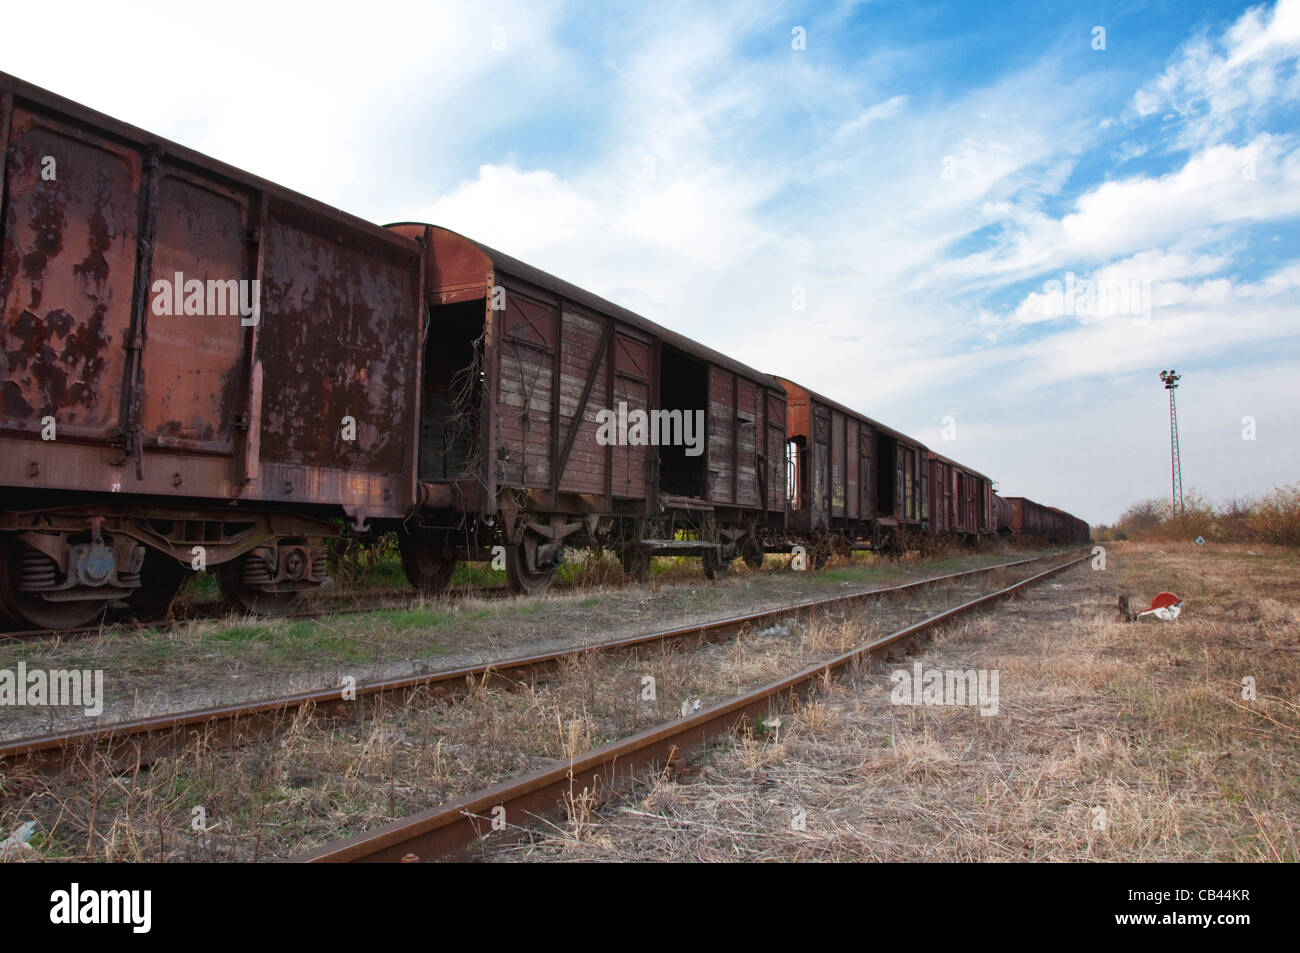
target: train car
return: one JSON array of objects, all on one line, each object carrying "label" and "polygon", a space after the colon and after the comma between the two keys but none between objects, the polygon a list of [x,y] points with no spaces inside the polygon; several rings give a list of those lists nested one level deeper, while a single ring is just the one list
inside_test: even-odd
[{"label": "train car", "polygon": [[929,529],[937,536],[959,537],[975,543],[981,536],[993,534],[997,530],[992,479],[933,451],[927,451],[929,471]]},{"label": "train car", "polygon": [[1091,528],[1087,521],[1070,515],[1070,517],[1072,527],[1071,538],[1073,542],[1085,544],[1091,541]]},{"label": "train car", "polygon": [[1086,523],[1023,499],[996,499],[987,479],[898,432],[789,381],[771,377],[553,276],[447,229],[414,222],[378,227],[0,73],[0,518],[0,617],[17,627],[60,628],[91,622],[112,600],[127,599],[143,616],[163,613],[192,571],[212,570],[227,601],[247,611],[276,611],[326,580],[328,541],[345,533],[372,540],[396,532],[408,579],[427,592],[443,591],[458,560],[502,557],[513,589],[531,593],[548,585],[568,546],[611,546],[634,577],[646,579],[653,554],[697,555],[710,579],[721,577],[737,556],[760,565],[764,549],[809,541],[820,563],[833,547],[900,548],[905,535],[941,532],[978,536],[996,523],[1023,534],[1086,540]]},{"label": "train car", "polygon": [[1003,535],[1008,535],[1012,533],[1011,525],[1014,517],[1013,507],[1007,499],[995,493],[993,498],[994,524],[996,532]]},{"label": "train car", "polygon": [[415,242],[0,73],[0,488],[0,612],[21,628],[73,626],[89,622],[113,599],[128,598],[145,612],[167,606],[192,568],[214,569],[227,599],[249,610],[275,609],[326,578],[325,540],[336,533],[335,518],[363,530],[370,520],[401,520],[416,503],[415,463],[424,254]]},{"label": "train car", "polygon": [[1005,497],[1004,501],[1006,505],[1005,522],[1002,527],[1005,532],[1016,535],[1043,536],[1042,507],[1024,497]]},{"label": "train car", "polygon": [[779,378],[786,392],[787,492],[789,503],[788,531],[813,545],[814,565],[823,563],[831,550],[898,548],[905,533],[928,533],[927,448],[911,438],[788,379]]},{"label": "train car", "polygon": [[1000,501],[1005,505],[999,509],[999,530],[1004,533],[1040,538],[1052,543],[1086,543],[1090,537],[1090,529],[1086,522],[1055,508],[1042,505],[1022,497],[1008,497]]},{"label": "train car", "polygon": [[425,247],[425,299],[429,314],[423,349],[424,368],[417,471],[421,504],[414,531],[403,536],[404,559],[411,580],[428,591],[440,590],[458,559],[482,559],[488,546],[503,545],[511,586],[527,593],[547,586],[567,546],[603,545],[617,550],[628,573],[646,579],[653,554],[699,555],[710,578],[717,578],[738,555],[762,562],[756,528],[766,512],[784,504],[785,391],[776,380],[600,297],[450,230],[419,223],[399,223],[389,228]]},{"label": "train car", "polygon": [[1090,541],[1090,528],[1087,523],[1055,507],[1046,507],[1053,516],[1053,525],[1058,541],[1062,543],[1082,544]]}]

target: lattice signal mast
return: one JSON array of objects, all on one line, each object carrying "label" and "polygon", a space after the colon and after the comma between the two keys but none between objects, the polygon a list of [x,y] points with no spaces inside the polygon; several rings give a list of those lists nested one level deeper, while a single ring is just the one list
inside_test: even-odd
[{"label": "lattice signal mast", "polygon": [[1175,396],[1175,392],[1181,377],[1174,369],[1161,371],[1159,376],[1169,393],[1170,409],[1172,502],[1181,517],[1185,514],[1183,498],[1183,492]]}]

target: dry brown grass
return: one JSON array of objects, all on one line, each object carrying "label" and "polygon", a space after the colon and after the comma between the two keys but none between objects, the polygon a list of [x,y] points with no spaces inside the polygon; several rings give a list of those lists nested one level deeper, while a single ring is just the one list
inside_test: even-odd
[{"label": "dry brown grass", "polygon": [[[769,737],[747,736],[700,759],[685,779],[661,775],[584,819],[582,838],[554,830],[539,832],[526,844],[499,845],[496,858],[538,860],[1014,860],[1221,861],[1300,860],[1296,831],[1300,810],[1300,565],[1294,552],[1233,547],[1111,545],[1106,573],[1079,567],[991,614],[947,630],[923,651],[926,668],[996,668],[1000,675],[1000,714],[984,718],[971,708],[893,706],[889,699],[891,663],[851,681],[831,683],[820,696],[783,716],[781,729]],[[1177,622],[1121,623],[1115,607],[1118,591],[1130,592],[1136,604],[1167,588],[1185,598],[1184,614]],[[1255,678],[1257,698],[1241,698],[1245,676]]]}]

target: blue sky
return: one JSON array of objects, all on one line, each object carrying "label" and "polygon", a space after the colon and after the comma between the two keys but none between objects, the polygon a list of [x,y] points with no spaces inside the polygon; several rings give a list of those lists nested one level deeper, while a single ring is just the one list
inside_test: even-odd
[{"label": "blue sky", "polygon": [[[364,5],[229,4],[217,15],[158,3],[125,18],[100,3],[7,11],[15,42],[0,47],[1,69],[378,222],[419,218],[450,226],[562,276],[762,369],[800,380],[996,477],[1005,491],[1061,506],[1091,521],[1112,521],[1130,501],[1169,493],[1167,400],[1156,373],[1178,367],[1185,482],[1215,500],[1300,480],[1300,0],[1269,4],[762,4],[373,3]],[[1061,287],[1086,281],[1099,293],[1067,302]],[[956,440],[941,439],[943,417],[956,418]],[[1255,419],[1255,440],[1242,440],[1244,417]]]}]

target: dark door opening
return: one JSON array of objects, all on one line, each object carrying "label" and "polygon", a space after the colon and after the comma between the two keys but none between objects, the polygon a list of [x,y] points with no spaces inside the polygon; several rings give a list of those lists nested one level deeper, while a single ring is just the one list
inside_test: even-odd
[{"label": "dark door opening", "polygon": [[877,458],[875,471],[876,487],[876,512],[879,518],[895,519],[895,502],[897,452],[897,442],[895,438],[879,434],[877,440]]},{"label": "dark door opening", "polygon": [[661,351],[659,401],[659,409],[670,411],[681,410],[684,424],[688,416],[692,423],[702,414],[706,430],[704,435],[696,435],[705,451],[696,456],[687,456],[685,442],[669,443],[662,434],[659,449],[659,486],[662,493],[669,495],[704,498],[707,488],[707,430],[709,413],[708,394],[709,368],[706,363],[692,358],[680,350],[664,345]]},{"label": "dark door opening", "polygon": [[427,482],[448,481],[475,473],[478,467],[480,420],[484,385],[483,338],[486,300],[478,299],[432,308],[424,355],[418,477]]}]

